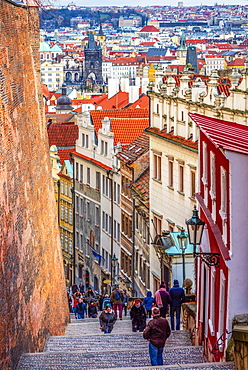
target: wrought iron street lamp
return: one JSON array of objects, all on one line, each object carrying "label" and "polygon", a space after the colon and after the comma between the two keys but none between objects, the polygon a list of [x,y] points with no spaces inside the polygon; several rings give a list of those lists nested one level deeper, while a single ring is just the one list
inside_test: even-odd
[{"label": "wrought iron street lamp", "polygon": [[112,258],[111,259],[113,271],[113,280],[112,284],[114,285],[115,284],[116,268],[118,260],[118,259],[115,254],[114,254]]},{"label": "wrought iron street lamp", "polygon": [[205,223],[205,222],[200,219],[198,215],[198,211],[196,208],[196,206],[194,206],[193,214],[192,218],[186,221],[186,222],[188,233],[190,243],[193,244],[193,248],[194,257],[196,254],[196,246],[199,245],[200,245],[202,236],[203,230]]},{"label": "wrought iron street lamp", "polygon": [[194,257],[200,257],[202,261],[206,263],[209,266],[214,266],[219,267],[220,263],[220,254],[218,253],[207,253],[203,252],[199,253],[196,253],[196,246],[201,244],[201,241],[205,222],[200,219],[198,215],[198,211],[194,205],[193,215],[192,218],[186,221],[186,222],[188,233],[190,243],[193,244],[193,253]]},{"label": "wrought iron street lamp", "polygon": [[180,234],[177,236],[180,248],[182,250],[182,254],[183,270],[183,284],[184,282],[186,277],[185,270],[185,253],[188,243],[188,235],[185,231],[184,228],[182,228]]}]

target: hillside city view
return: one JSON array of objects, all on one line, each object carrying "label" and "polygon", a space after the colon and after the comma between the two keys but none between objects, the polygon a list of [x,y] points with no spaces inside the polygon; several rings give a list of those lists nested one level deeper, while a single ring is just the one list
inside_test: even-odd
[{"label": "hillside city view", "polygon": [[172,4],[110,4],[46,3],[40,5],[34,0],[2,0],[0,9],[1,49],[0,65],[1,173],[1,216],[0,292],[3,322],[0,326],[0,369],[26,370],[69,369],[75,370],[201,369],[248,370],[248,298],[244,292],[248,277],[247,227],[248,135],[248,4],[203,4],[187,5],[182,1]]}]

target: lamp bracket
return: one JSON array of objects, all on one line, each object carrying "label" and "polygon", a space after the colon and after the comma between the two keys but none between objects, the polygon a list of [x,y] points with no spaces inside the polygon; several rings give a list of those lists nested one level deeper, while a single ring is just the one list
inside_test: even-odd
[{"label": "lamp bracket", "polygon": [[213,266],[218,267],[220,266],[220,254],[218,253],[194,253],[194,257],[198,257],[202,259],[201,260],[209,266]]}]

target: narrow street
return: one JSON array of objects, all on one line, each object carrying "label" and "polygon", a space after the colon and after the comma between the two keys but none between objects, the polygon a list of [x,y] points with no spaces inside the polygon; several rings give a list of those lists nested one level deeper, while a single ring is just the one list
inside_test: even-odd
[{"label": "narrow street", "polygon": [[[71,324],[68,325],[65,335],[58,337],[50,337],[47,342],[43,353],[25,354],[21,357],[17,370],[63,370],[61,369],[85,370],[96,369],[101,370],[110,369],[115,370],[119,369],[126,370],[131,369],[135,370],[150,369],[156,370],[157,367],[151,367],[148,351],[148,342],[143,339],[142,333],[133,333],[131,330],[131,321],[128,317],[124,317],[122,321],[118,319],[111,334],[104,334],[99,329],[99,319],[92,319],[76,320],[71,314]],[[164,351],[164,365],[157,368],[160,369],[199,369],[212,370],[216,369],[235,370],[234,363],[204,363],[204,360],[202,347],[193,347],[190,341],[189,332],[181,330],[179,331],[173,331],[166,343]]]}]

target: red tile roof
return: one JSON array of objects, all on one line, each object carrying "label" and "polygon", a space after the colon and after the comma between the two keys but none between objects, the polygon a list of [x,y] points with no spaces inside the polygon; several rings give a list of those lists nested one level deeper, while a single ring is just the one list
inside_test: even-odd
[{"label": "red tile roof", "polygon": [[131,186],[131,187],[142,199],[143,200],[147,202],[148,200],[149,202],[149,183],[150,175],[149,166],[141,175]]},{"label": "red tile roof", "polygon": [[126,92],[121,92],[121,91],[119,92],[109,99],[105,98],[106,99],[99,102],[96,102],[96,106],[101,106],[103,110],[108,109],[121,108],[125,107],[128,103],[129,101],[129,97],[128,99],[129,94]]},{"label": "red tile roof", "polygon": [[242,67],[244,66],[245,58],[237,58],[232,61],[228,63],[229,68],[231,66],[242,66]]},{"label": "red tile roof", "polygon": [[194,121],[198,126],[203,133],[214,143],[217,148],[221,148],[225,150],[246,154],[248,154],[248,127],[243,125],[227,121],[217,119],[197,114],[189,113],[189,115]]},{"label": "red tile roof", "polygon": [[76,141],[78,138],[78,126],[74,124],[76,123],[70,122],[72,123],[52,123],[47,126],[48,138],[49,142],[49,146],[54,145],[56,145],[58,149],[58,154],[60,158],[60,161],[62,164],[65,159],[70,159],[70,153],[74,151],[76,146]]},{"label": "red tile roof", "polygon": [[42,92],[43,96],[47,99],[49,99],[50,95],[49,89],[48,89],[47,85],[43,84],[42,85]]},{"label": "red tile roof", "polygon": [[111,123],[111,127],[112,127],[111,131],[114,132],[114,145],[118,145],[116,144],[120,142],[123,145],[127,145],[129,144],[139,136],[146,127],[148,127],[149,123],[149,118],[112,118],[110,119]]},{"label": "red tile roof", "polygon": [[142,96],[140,96],[138,100],[137,100],[133,103],[129,104],[126,108],[131,109],[135,109],[135,108],[139,109],[136,107],[148,109],[149,107],[149,99],[147,95],[146,94],[142,94]]},{"label": "red tile roof", "polygon": [[173,141],[173,142],[178,144],[182,146],[198,150],[198,144],[190,139],[186,139],[183,137],[175,135],[172,133],[167,133],[166,130],[161,130],[161,132],[158,128],[152,127],[150,127],[145,130],[145,131],[149,133],[153,134],[162,138],[164,138],[169,141]]},{"label": "red tile roof", "polygon": [[144,26],[140,31],[141,32],[159,32],[159,28],[158,30],[155,26],[151,25],[146,25],[148,26]]},{"label": "red tile roof", "polygon": [[128,147],[123,150],[124,151],[118,153],[117,156],[118,158],[126,163],[130,164],[132,163],[149,150],[149,135],[145,132],[144,132],[136,138],[132,143],[128,145]]},{"label": "red tile roof", "polygon": [[95,160],[92,158],[86,156],[80,153],[76,152],[74,152],[74,155],[83,159],[97,165],[97,166],[102,168],[108,171],[109,170],[111,170],[111,167],[108,166],[99,161]]},{"label": "red tile roof", "polygon": [[90,111],[91,116],[94,126],[96,133],[102,126],[101,120],[102,121],[105,117],[124,118],[148,118],[149,114],[148,109],[114,109],[110,110],[102,110]]}]

